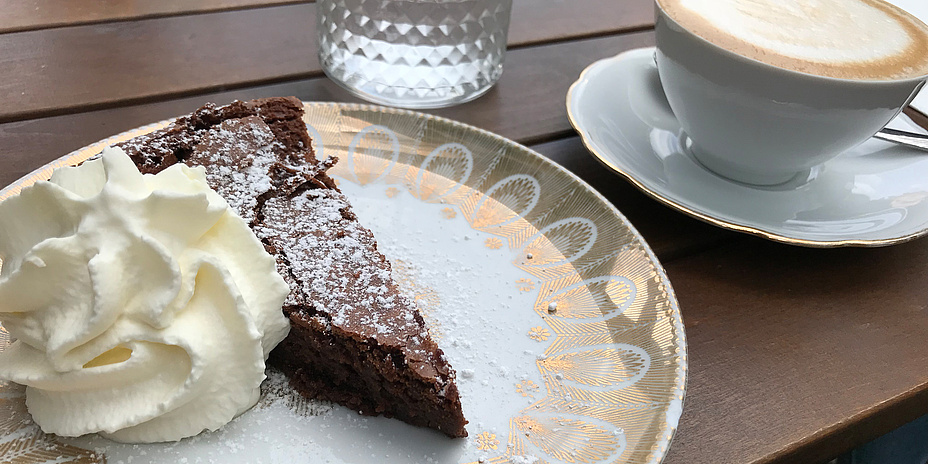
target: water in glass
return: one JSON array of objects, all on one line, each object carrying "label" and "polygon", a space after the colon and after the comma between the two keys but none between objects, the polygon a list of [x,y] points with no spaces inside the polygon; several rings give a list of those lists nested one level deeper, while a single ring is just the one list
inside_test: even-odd
[{"label": "water in glass", "polygon": [[317,22],[319,38],[319,56],[323,69],[331,79],[358,96],[377,103],[410,108],[437,108],[471,100],[488,91],[499,78],[502,72],[512,0],[317,0]]}]

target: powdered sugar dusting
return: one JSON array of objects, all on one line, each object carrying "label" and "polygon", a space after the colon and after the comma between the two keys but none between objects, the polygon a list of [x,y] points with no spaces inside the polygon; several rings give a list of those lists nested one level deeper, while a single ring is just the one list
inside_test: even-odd
[{"label": "powdered sugar dusting", "polygon": [[[523,257],[520,250],[488,248],[484,244],[491,234],[472,229],[462,213],[449,218],[441,213],[447,205],[425,203],[404,191],[391,197],[383,195],[383,184],[358,185],[352,182],[342,182],[341,187],[350,200],[361,223],[370,227],[378,242],[378,249],[396,265],[405,267],[404,273],[420,287],[426,287],[434,291],[441,304],[435,306],[430,315],[440,325],[442,334],[439,345],[458,374],[456,381],[471,438],[488,431],[504,443],[510,427],[509,420],[544,397],[544,380],[538,370],[536,357],[545,352],[553,338],[533,339],[529,335],[534,328],[548,328],[533,310],[540,289],[521,290],[516,281],[532,276],[511,264],[516,256]],[[495,451],[478,451],[473,440],[468,442],[466,455],[457,462],[471,462],[481,455],[493,458]]]},{"label": "powdered sugar dusting", "polygon": [[[176,161],[207,167],[207,180],[253,228],[277,259],[277,269],[292,288],[284,307],[309,310],[305,317],[321,318],[323,327],[333,325],[348,332],[375,339],[384,346],[403,350],[406,360],[428,377],[431,363],[437,362],[434,346],[413,301],[399,294],[392,279],[390,265],[378,251],[373,236],[358,224],[345,199],[337,190],[330,190],[331,182],[323,173],[334,164],[334,159],[318,160],[298,152],[288,154],[289,133],[275,135],[266,119],[292,115],[286,111],[265,113],[260,105],[249,109],[249,103],[234,103],[227,107],[206,106],[162,131],[127,142],[124,146],[140,166],[147,165],[152,172]],[[433,366],[442,371],[447,367]]]},{"label": "powdered sugar dusting", "polygon": [[237,120],[228,120],[221,123],[219,127],[205,132],[189,161],[191,164],[209,166],[206,176],[207,180],[245,221],[251,223],[255,218],[259,198],[274,187],[269,172],[271,167],[277,160],[277,153],[284,149],[264,122],[255,116]]},{"label": "powdered sugar dusting", "polygon": [[255,227],[255,232],[283,253],[306,304],[325,317],[334,326],[376,339],[383,344],[415,351],[413,358],[429,357],[428,352],[417,345],[426,339],[427,334],[420,318],[414,317],[415,303],[399,293],[391,276],[390,265],[378,251],[373,235],[358,223],[344,195],[337,191],[326,189],[315,189],[303,192],[291,200],[277,197],[269,199],[264,206],[264,222]]},{"label": "powdered sugar dusting", "polygon": [[280,405],[284,405],[294,413],[302,417],[319,416],[329,413],[335,409],[336,405],[327,401],[306,398],[291,387],[287,376],[276,368],[270,367],[266,370],[267,379],[261,384],[261,398],[255,407],[261,409],[270,408]]}]

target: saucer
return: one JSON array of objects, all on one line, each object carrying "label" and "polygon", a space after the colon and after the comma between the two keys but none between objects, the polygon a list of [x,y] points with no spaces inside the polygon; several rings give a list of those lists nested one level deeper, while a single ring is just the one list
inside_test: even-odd
[{"label": "saucer", "polygon": [[[629,51],[591,64],[567,92],[567,104],[569,119],[593,155],[604,165],[624,177],[641,190],[666,205],[711,224],[785,243],[812,247],[883,246],[905,242],[928,234],[928,153],[873,139],[783,184],[767,187],[744,184],[721,177],[704,168],[687,150],[688,141],[665,99],[654,62],[654,47]],[[922,133],[926,131],[901,114],[888,125],[893,128]]]}]

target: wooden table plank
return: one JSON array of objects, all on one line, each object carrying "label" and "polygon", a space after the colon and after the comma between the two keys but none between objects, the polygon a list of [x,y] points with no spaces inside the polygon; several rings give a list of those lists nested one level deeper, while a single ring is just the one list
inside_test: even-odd
[{"label": "wooden table plank", "polygon": [[[313,3],[314,0],[164,0],[153,2],[117,0],[90,2],[75,2],[71,0],[0,0],[0,33],[14,32],[101,23],[224,11],[299,3]],[[511,35],[516,47],[565,38],[588,38],[628,30],[653,27],[653,12],[649,0],[637,0],[617,2],[613,0],[513,0]]]},{"label": "wooden table plank", "polygon": [[78,111],[121,103],[143,101],[158,96],[175,96],[216,89],[232,84],[239,85],[305,76],[318,66],[314,50],[307,49],[307,44],[314,43],[314,8],[310,5],[291,5],[279,7],[46,30],[0,35],[0,99],[8,103],[0,113],[0,121],[4,121]]},{"label": "wooden table plank", "polygon": [[[433,112],[486,129],[523,143],[539,143],[574,134],[567,120],[563,96],[584,67],[593,61],[629,49],[648,45],[653,42],[653,34],[649,32],[512,50],[505,71],[497,86],[486,95],[470,103]],[[162,102],[0,124],[0,186],[4,186],[42,165],[73,150],[128,129],[189,112],[206,102],[226,103],[234,99],[244,99],[280,95],[294,95],[305,100],[326,101],[359,101],[327,79],[319,78],[213,93]]]},{"label": "wooden table plank", "polygon": [[654,22],[653,0],[514,0],[509,35],[510,48],[521,47],[562,40],[588,38],[653,28]]},{"label": "wooden table plank", "polygon": [[105,22],[120,21],[185,14],[211,12],[285,4],[306,2],[306,0],[167,0],[145,1],[114,0],[85,2],[69,0],[0,0],[0,11],[4,12],[0,18],[0,33],[12,32]]},{"label": "wooden table plank", "polygon": [[928,239],[886,248],[821,250],[785,246],[750,237],[736,245],[665,264],[681,306],[688,340],[689,380],[682,421],[665,463],[813,463],[825,461],[928,412],[928,287],[923,281],[928,272]]},{"label": "wooden table plank", "polygon": [[[5,103],[0,109],[0,122],[41,117],[186,96],[201,93],[320,76],[315,39],[315,9],[312,5],[301,4],[257,9],[32,31],[0,35],[0,98]],[[510,43],[514,46],[595,35],[643,27],[652,14],[649,0],[623,1],[621,7],[607,8],[608,0],[584,0],[580,1],[546,0],[528,8],[529,0],[522,0],[512,19]],[[608,14],[595,14],[600,8],[605,8]]]}]

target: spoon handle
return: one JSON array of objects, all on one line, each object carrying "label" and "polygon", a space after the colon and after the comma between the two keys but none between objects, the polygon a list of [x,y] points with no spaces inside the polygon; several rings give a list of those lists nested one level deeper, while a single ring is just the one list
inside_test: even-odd
[{"label": "spoon handle", "polygon": [[873,136],[876,138],[893,142],[927,151],[928,151],[928,135],[919,134],[888,128],[884,128]]}]

